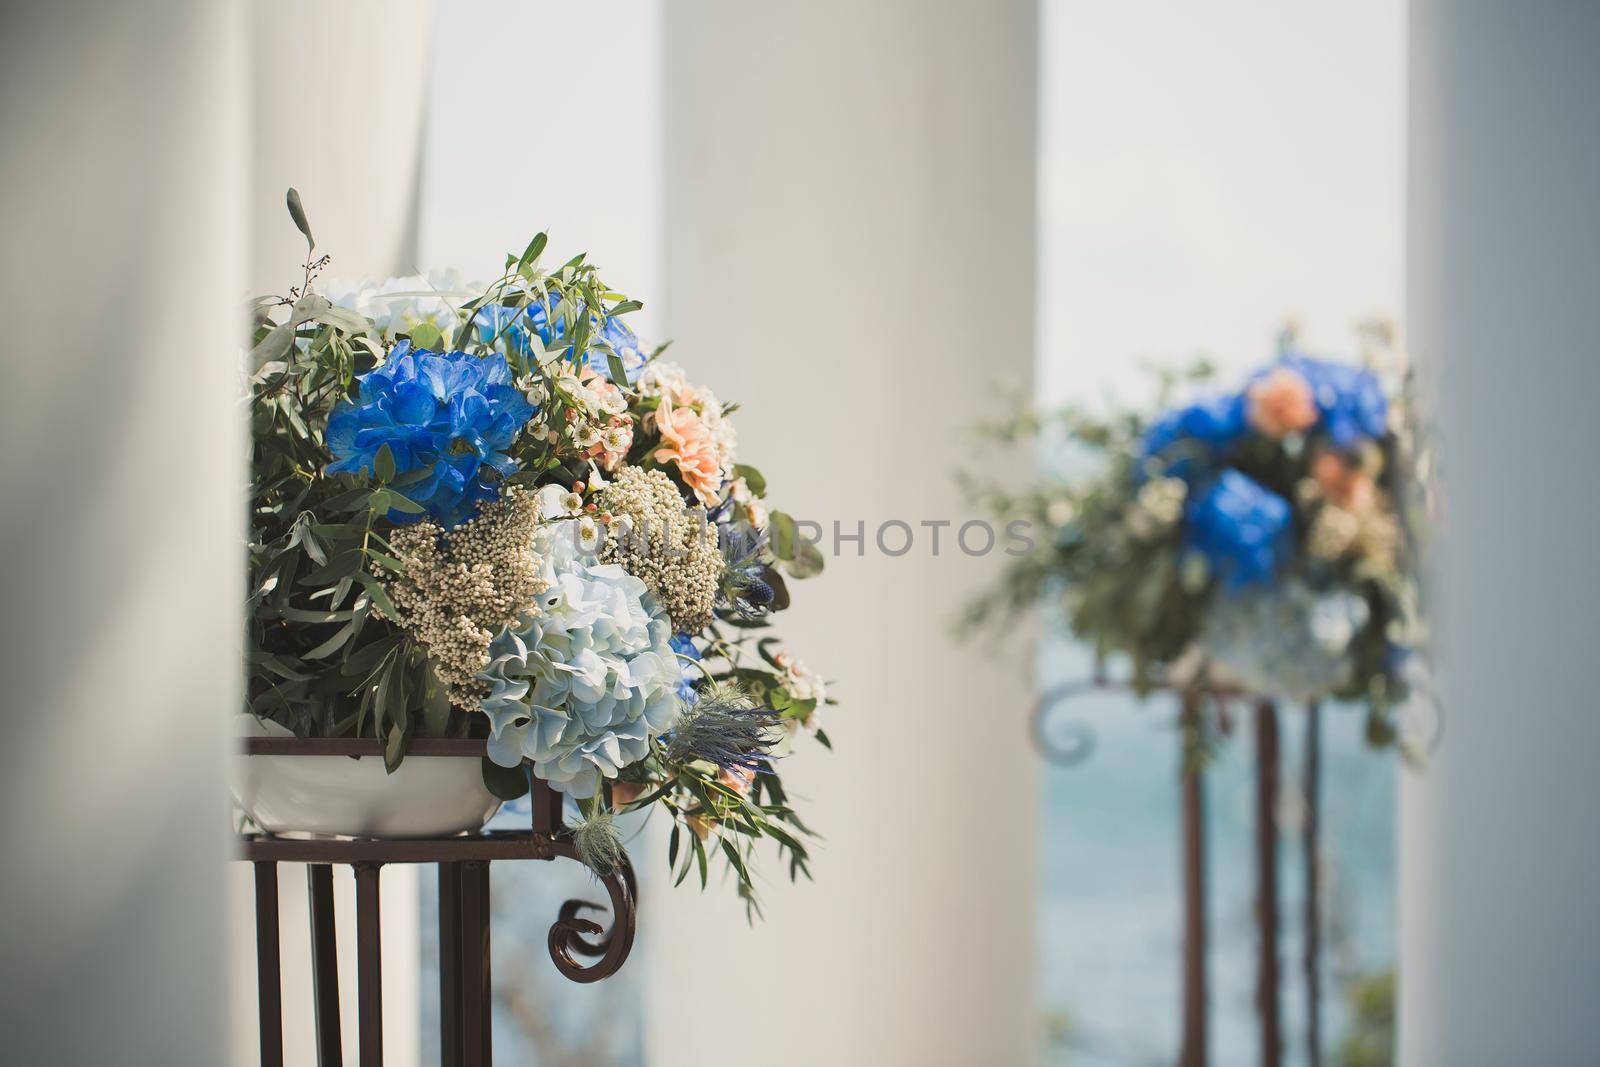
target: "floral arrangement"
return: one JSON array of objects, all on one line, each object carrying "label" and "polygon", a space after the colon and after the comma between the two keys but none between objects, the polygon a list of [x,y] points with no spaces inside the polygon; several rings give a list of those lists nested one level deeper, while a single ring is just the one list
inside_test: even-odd
[{"label": "floral arrangement", "polygon": [[737,458],[731,405],[643,346],[624,318],[642,305],[609,288],[583,256],[546,269],[540,233],[490,286],[465,287],[451,274],[324,294],[315,285],[323,269],[297,194],[289,192],[290,214],[308,242],[304,282],[285,296],[256,300],[248,376],[252,439],[246,711],[306,737],[378,737],[392,770],[415,737],[484,737],[486,782],[507,799],[528,791],[530,772],[576,801],[581,819],[575,837],[590,864],[604,870],[619,851],[613,813],[659,807],[674,820],[668,858],[681,879],[720,852],[753,905],[750,863],[755,842],[769,838],[788,859],[791,877],[806,872],[808,831],[787,801],[776,764],[798,732],[828,743],[819,725],[827,687],[765,631],[790,601],[788,580],[817,574],[822,559],[784,512],[767,509],[765,478]]},{"label": "floral arrangement", "polygon": [[[1288,333],[1279,357],[1229,389],[1216,390],[1210,366],[1162,379],[1161,408],[1152,419],[1132,410],[1097,416],[1075,407],[1046,417],[1030,414],[987,430],[990,437],[1008,441],[1039,434],[1089,476],[1056,475],[1015,493],[970,481],[974,497],[1007,519],[1023,518],[1044,532],[1033,551],[1010,561],[1000,585],[972,604],[968,622],[978,624],[1060,597],[1067,625],[1102,657],[1125,656],[1139,692],[1164,684],[1305,700],[1329,698],[1367,703],[1370,740],[1384,744],[1395,739],[1391,709],[1407,694],[1407,657],[1417,640],[1415,588],[1400,515],[1412,489],[1403,377],[1359,366],[1300,355]],[[1388,333],[1376,324],[1365,331],[1371,363],[1381,364]],[[1182,403],[1172,402],[1180,385],[1205,390]]]}]

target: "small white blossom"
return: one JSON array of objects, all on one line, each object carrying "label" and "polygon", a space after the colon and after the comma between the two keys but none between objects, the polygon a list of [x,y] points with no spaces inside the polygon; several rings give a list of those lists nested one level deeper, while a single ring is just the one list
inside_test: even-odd
[{"label": "small white blossom", "polygon": [[597,552],[603,537],[603,532],[600,526],[592,516],[584,515],[578,522],[577,528],[578,544],[581,549],[586,552]]}]

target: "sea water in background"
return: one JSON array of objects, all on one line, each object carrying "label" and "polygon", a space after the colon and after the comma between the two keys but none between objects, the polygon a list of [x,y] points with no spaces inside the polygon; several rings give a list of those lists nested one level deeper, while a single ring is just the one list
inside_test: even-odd
[{"label": "sea water in background", "polygon": [[[1041,852],[1039,984],[1045,1064],[1078,1067],[1154,1067],[1175,1062],[1180,1029],[1181,885],[1176,705],[1170,696],[1155,695],[1142,703],[1126,692],[1106,690],[1079,696],[1060,713],[1092,727],[1096,744],[1088,759],[1072,767],[1050,766],[1042,777],[1046,815]],[[1395,966],[1395,752],[1368,749],[1363,739],[1363,708],[1327,705],[1322,718],[1323,1063],[1338,1066],[1337,1049],[1350,1024],[1345,998],[1351,981]],[[1218,1064],[1254,1062],[1258,1047],[1254,996],[1258,939],[1254,919],[1254,781],[1249,709],[1240,707],[1230,735],[1206,775],[1211,1061]],[[1279,802],[1281,994],[1285,1064],[1305,1063],[1303,951],[1304,866],[1302,773],[1306,719],[1302,707],[1281,707],[1283,793]],[[1042,689],[1089,675],[1090,658],[1077,646],[1057,640],[1044,645]]]}]

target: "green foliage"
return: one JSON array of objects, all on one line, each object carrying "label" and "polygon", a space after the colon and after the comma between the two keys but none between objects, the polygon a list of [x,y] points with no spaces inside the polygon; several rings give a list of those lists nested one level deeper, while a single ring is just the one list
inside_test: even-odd
[{"label": "green foliage", "polygon": [[[976,437],[987,448],[1034,444],[1044,458],[1044,474],[1018,489],[995,483],[993,459],[978,471],[959,472],[958,480],[976,508],[1004,522],[1023,520],[1035,533],[1031,552],[1007,560],[998,581],[971,601],[958,621],[961,633],[1008,633],[1018,615],[1040,609],[1094,649],[1098,658],[1127,657],[1134,687],[1142,693],[1164,683],[1175,665],[1196,650],[1220,586],[1203,557],[1185,547],[1180,510],[1158,516],[1146,494],[1160,495],[1162,479],[1141,468],[1141,443],[1149,423],[1139,411],[1113,407],[1108,415],[1069,405],[1049,414],[1023,408],[1010,419],[978,427]],[[1406,696],[1393,653],[1395,645],[1414,646],[1415,590],[1406,555],[1384,562],[1354,554],[1330,561],[1305,550],[1309,527],[1321,504],[1309,471],[1312,443],[1248,433],[1228,451],[1225,463],[1292,504],[1295,577],[1315,590],[1346,589],[1364,601],[1368,618],[1348,647],[1349,682],[1328,696],[1367,703],[1371,710],[1368,733],[1375,745],[1396,740],[1390,709]],[[1410,461],[1403,436],[1392,433],[1362,446],[1350,460],[1370,476],[1384,501],[1405,502]],[[1210,379],[1213,368],[1203,362],[1181,371],[1157,370],[1158,411],[1172,405],[1177,389]],[[1191,489],[1173,481],[1173,490],[1181,500]],[[1403,393],[1397,404],[1403,416],[1410,408]]]},{"label": "green foliage", "polygon": [[[349,396],[358,375],[371,368],[383,353],[369,322],[310,290],[325,259],[305,264],[305,282],[287,297],[257,300],[254,309],[254,344],[249,357],[249,413],[251,425],[249,583],[246,610],[247,707],[254,714],[276,720],[303,736],[381,738],[392,768],[419,727],[414,712],[434,685],[423,654],[393,626],[393,607],[369,570],[395,567],[385,550],[383,514],[402,497],[388,488],[375,493],[324,471],[332,459],[322,434],[333,405]],[[296,225],[314,248],[298,195],[291,191],[288,204]]]},{"label": "green foliage", "polygon": [[1354,978],[1344,991],[1349,1013],[1348,1026],[1339,1043],[1337,1056],[1339,1067],[1393,1067],[1396,1051],[1396,977],[1392,969]]}]

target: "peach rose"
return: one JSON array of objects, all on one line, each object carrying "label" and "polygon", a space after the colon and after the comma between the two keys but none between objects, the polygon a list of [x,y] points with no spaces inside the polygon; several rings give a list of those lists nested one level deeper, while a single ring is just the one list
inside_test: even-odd
[{"label": "peach rose", "polygon": [[1281,367],[1250,386],[1247,391],[1247,417],[1253,427],[1267,436],[1278,438],[1310,428],[1318,420],[1318,413],[1310,387],[1302,376]]},{"label": "peach rose", "polygon": [[709,429],[696,411],[686,406],[675,406],[665,396],[656,414],[656,424],[664,442],[654,455],[658,462],[675,462],[684,480],[700,502],[707,507],[715,506],[723,478],[716,443]]},{"label": "peach rose", "polygon": [[754,781],[755,772],[745,767],[729,767],[721,770],[718,776],[719,783],[744,796],[748,796]]}]

